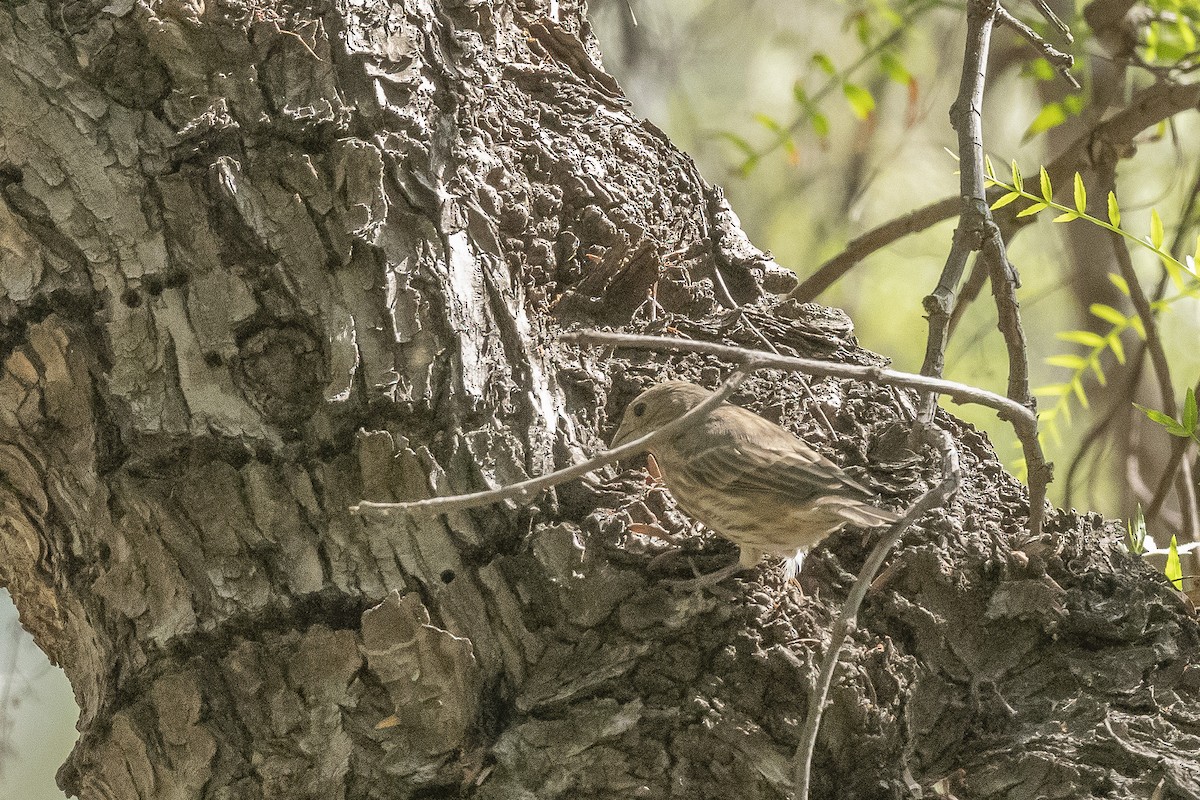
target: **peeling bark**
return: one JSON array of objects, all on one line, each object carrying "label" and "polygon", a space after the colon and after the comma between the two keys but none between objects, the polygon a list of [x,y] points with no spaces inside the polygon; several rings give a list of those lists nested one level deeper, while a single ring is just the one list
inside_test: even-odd
[{"label": "peeling bark", "polygon": [[[58,780],[85,799],[296,797],[782,797],[822,634],[865,550],[857,533],[842,533],[810,558],[802,600],[767,566],[725,598],[671,592],[660,578],[691,571],[632,522],[682,533],[687,523],[661,491],[630,470],[564,486],[529,509],[506,505],[430,519],[370,520],[348,514],[358,499],[403,500],[491,487],[549,471],[602,447],[626,399],[666,373],[714,383],[722,367],[704,358],[580,353],[554,341],[570,324],[611,325],[761,345],[760,333],[782,351],[869,363],[843,314],[775,299],[789,278],[747,241],[725,200],[653,125],[635,118],[601,61],[579,4],[335,2],[313,7],[216,2],[99,3],[34,1],[0,9],[0,398],[0,575],[41,647],[69,676],[81,709],[79,742]],[[889,797],[948,778],[959,797],[1147,797],[1160,782],[1177,797],[1198,796],[1196,620],[1162,578],[1122,550],[1119,526],[1060,512],[1048,521],[1064,547],[1018,546],[1028,501],[978,433],[940,414],[956,434],[968,473],[964,491],[907,538],[867,603],[836,680],[817,752],[817,796]],[[810,387],[835,431],[816,425],[798,377],[761,374],[738,399],[801,433],[898,506],[938,478],[933,462],[903,448],[912,398],[875,387],[820,381]],[[732,557],[728,544],[701,535],[685,542],[698,564]]]}]

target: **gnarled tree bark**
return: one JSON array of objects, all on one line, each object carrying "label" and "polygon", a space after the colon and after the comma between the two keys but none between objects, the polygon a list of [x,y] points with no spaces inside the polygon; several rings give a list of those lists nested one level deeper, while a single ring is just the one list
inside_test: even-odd
[{"label": "gnarled tree bark", "polygon": [[[844,315],[776,300],[787,275],[747,241],[722,197],[651,123],[637,120],[606,73],[580,4],[473,0],[317,3],[34,0],[0,7],[0,318],[3,322],[0,422],[0,576],[42,649],[67,672],[81,709],[79,742],[58,780],[80,798],[713,797],[782,797],[823,631],[866,549],[857,533],[841,533],[810,559],[802,601],[766,566],[724,598],[669,591],[660,577],[689,569],[645,531],[686,527],[667,496],[631,471],[566,486],[529,508],[506,505],[428,519],[373,519],[348,513],[359,499],[400,500],[479,489],[546,472],[601,448],[626,400],[666,373],[715,383],[722,366],[701,357],[613,356],[563,347],[554,336],[575,323],[664,331],[868,364]],[[967,478],[962,493],[909,536],[871,593],[838,675],[816,754],[817,796],[889,797],[942,781],[961,797],[1146,797],[1160,784],[1179,797],[1198,797],[1196,622],[1172,588],[1121,548],[1119,526],[1060,512],[1049,519],[1058,545],[1021,540],[1028,501],[979,434],[939,413],[960,447]],[[936,462],[904,450],[912,398],[876,387],[825,380],[811,387],[834,431],[815,425],[795,377],[756,377],[739,399],[801,432],[899,506],[938,478]],[[700,563],[732,557],[731,547],[701,538]]]}]

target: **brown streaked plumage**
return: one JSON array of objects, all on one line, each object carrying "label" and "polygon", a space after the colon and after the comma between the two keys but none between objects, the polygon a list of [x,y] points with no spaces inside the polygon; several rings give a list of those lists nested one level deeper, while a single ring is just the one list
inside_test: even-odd
[{"label": "brown streaked plumage", "polygon": [[[739,569],[753,567],[765,553],[799,561],[807,550],[847,523],[869,528],[897,521],[897,514],[871,505],[872,493],[848,477],[841,469],[785,429],[739,406],[723,403],[693,424],[649,448],[674,499],[685,512],[717,533],[739,545],[741,552],[739,563],[705,577],[705,584],[719,580]],[[612,448],[662,428],[711,396],[710,391],[689,382],[671,381],[654,386],[636,397],[628,406],[612,442]]]}]

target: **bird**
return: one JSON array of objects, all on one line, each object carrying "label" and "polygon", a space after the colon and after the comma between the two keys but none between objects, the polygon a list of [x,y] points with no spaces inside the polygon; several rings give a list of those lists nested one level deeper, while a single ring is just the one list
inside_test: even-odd
[{"label": "bird", "polygon": [[[848,476],[840,467],[782,427],[740,406],[723,402],[693,423],[646,448],[655,459],[664,484],[680,508],[696,521],[740,547],[739,562],[693,580],[694,588],[716,584],[725,578],[756,566],[765,554],[794,560],[797,572],[807,551],[848,523],[866,528],[887,525],[899,519],[898,514],[874,505],[872,493]],[[642,392],[628,404],[611,444],[612,449],[662,428],[709,398],[712,392],[691,382],[674,380],[660,383]]]}]

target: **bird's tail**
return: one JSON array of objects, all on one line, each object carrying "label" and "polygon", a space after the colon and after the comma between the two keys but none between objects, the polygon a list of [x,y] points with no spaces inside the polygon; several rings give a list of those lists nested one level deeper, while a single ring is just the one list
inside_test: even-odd
[{"label": "bird's tail", "polygon": [[826,498],[822,503],[828,510],[850,523],[862,527],[876,527],[890,524],[900,519],[900,515],[894,512],[874,506],[853,498],[841,497]]}]

